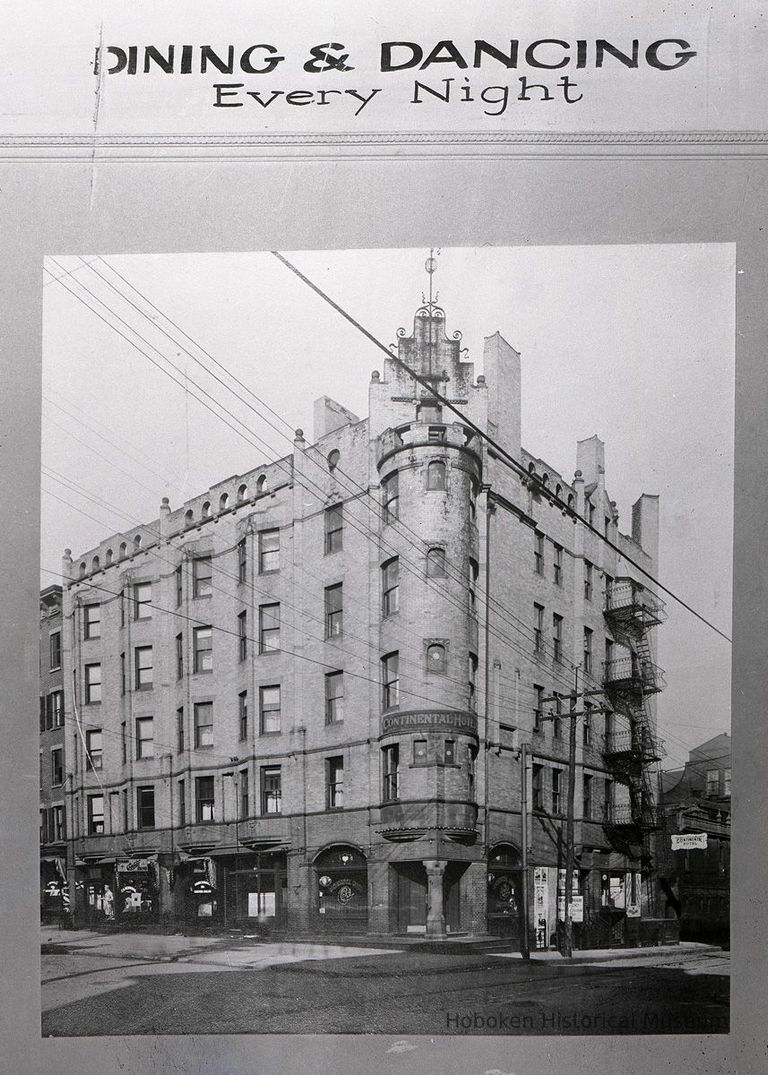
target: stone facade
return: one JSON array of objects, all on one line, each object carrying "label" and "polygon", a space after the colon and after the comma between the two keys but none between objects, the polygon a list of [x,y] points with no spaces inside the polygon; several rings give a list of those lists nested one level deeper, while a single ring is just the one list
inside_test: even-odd
[{"label": "stone facade", "polygon": [[[620,771],[621,750],[606,751],[607,736],[655,734],[653,703],[638,678],[652,655],[655,613],[638,627],[638,608],[659,606],[637,565],[653,573],[657,554],[658,500],[644,494],[635,505],[631,537],[618,532],[616,507],[606,492],[603,446],[597,437],[579,442],[573,482],[521,447],[520,355],[497,333],[485,340],[484,377],[463,359],[460,338],[446,334],[445,313],[431,302],[416,312],[412,334],[399,334],[398,358],[425,377],[430,389],[415,381],[394,356],[370,377],[369,416],[362,420],[326,397],[316,403],[313,444],[297,429],[292,455],[224,481],[173,511],[165,500],[157,520],[64,562],[65,665],[76,673],[65,681],[70,808],[70,878],[80,916],[220,925],[303,932],[521,934],[521,742],[530,743],[530,903],[537,890],[548,937],[556,932],[557,877],[563,863],[569,720],[549,720],[557,704],[536,701],[576,689],[595,691],[593,720],[578,726],[575,801],[577,863],[587,929],[613,931],[634,901],[651,914],[644,826],[651,805],[642,776],[652,758]],[[523,466],[517,474],[482,437],[436,399],[435,390]],[[619,652],[631,670],[606,699],[604,661],[615,667]],[[620,584],[632,599],[608,616],[611,587]],[[102,748],[98,767],[85,746],[94,731]],[[592,521],[598,535],[577,522],[574,512]],[[88,631],[98,606],[99,633]]]}]

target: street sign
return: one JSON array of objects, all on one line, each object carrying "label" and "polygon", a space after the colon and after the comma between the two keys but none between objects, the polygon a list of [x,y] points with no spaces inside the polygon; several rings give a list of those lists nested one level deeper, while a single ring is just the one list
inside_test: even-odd
[{"label": "street sign", "polygon": [[672,850],[707,849],[707,833],[699,832],[701,833],[675,834],[671,834],[671,846]]}]

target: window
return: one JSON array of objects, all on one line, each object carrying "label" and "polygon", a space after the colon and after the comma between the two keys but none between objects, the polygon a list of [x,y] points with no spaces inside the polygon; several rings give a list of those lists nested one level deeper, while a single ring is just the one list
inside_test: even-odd
[{"label": "window", "polygon": [[476,521],[477,511],[477,488],[474,482],[470,482],[469,493],[469,515],[470,521],[474,523]]},{"label": "window", "polygon": [[326,509],[324,515],[325,537],[325,551],[327,555],[341,550],[343,546],[343,504],[339,503]]},{"label": "window", "polygon": [[63,691],[57,690],[51,692],[45,700],[45,730],[62,727],[64,724]]},{"label": "window", "polygon": [[202,702],[194,704],[194,721],[195,749],[201,749],[208,748],[213,746],[213,702]]},{"label": "window", "polygon": [[383,520],[385,524],[390,524],[399,518],[399,473],[396,471],[383,480],[382,485]]},{"label": "window", "polygon": [[344,774],[343,757],[337,756],[326,759],[326,809],[338,809],[343,807],[343,780]]},{"label": "window", "polygon": [[136,790],[137,829],[153,829],[155,826],[155,791],[154,786],[139,786]]},{"label": "window", "polygon": [[183,634],[181,633],[176,636],[176,674],[178,680],[183,678],[184,663],[183,642]]},{"label": "window", "polygon": [[86,769],[92,771],[102,769],[103,765],[102,740],[102,732],[100,728],[93,730],[89,730],[86,734]]},{"label": "window", "polygon": [[343,720],[343,711],[344,691],[343,672],[339,671],[325,675],[325,724],[337,724]]},{"label": "window", "polygon": [[451,765],[455,764],[455,741],[451,739],[446,739],[444,743],[444,749],[443,760],[445,765]]},{"label": "window", "polygon": [[427,473],[427,490],[446,490],[446,464],[442,461],[433,461],[428,464]]},{"label": "window", "polygon": [[476,707],[476,688],[478,664],[478,657],[473,653],[468,653],[468,708],[473,712]]},{"label": "window", "polygon": [[592,629],[585,627],[584,632],[583,668],[584,673],[588,675],[592,670],[592,643],[593,633]]},{"label": "window", "polygon": [[552,814],[560,814],[562,811],[562,779],[563,771],[559,769],[553,768],[551,772],[552,788]]},{"label": "window", "polygon": [[603,817],[605,821],[613,821],[613,781],[607,778],[604,783]]},{"label": "window", "polygon": [[61,666],[61,631],[55,631],[50,634],[49,639],[49,651],[50,655],[49,666],[51,671],[58,670]]},{"label": "window", "polygon": [[281,768],[276,766],[266,766],[261,768],[261,814],[281,814]]},{"label": "window", "polygon": [[562,739],[562,721],[561,717],[562,713],[562,703],[561,696],[553,691],[555,700],[555,715],[552,722],[553,738],[558,739]]},{"label": "window", "polygon": [[121,695],[125,695],[127,690],[126,656],[124,652],[120,654],[120,671]]},{"label": "window", "polygon": [[470,557],[469,562],[469,610],[472,615],[476,614],[477,608],[476,589],[479,572],[479,563]]},{"label": "window", "polygon": [[247,611],[243,610],[238,616],[238,658],[241,662],[246,660],[248,647],[247,626]]},{"label": "window", "polygon": [[609,537],[609,533],[611,522],[610,517],[606,516],[604,518],[604,534],[606,538]]},{"label": "window", "polygon": [[441,443],[446,441],[446,430],[444,426],[430,426],[428,429],[428,441],[431,443]]},{"label": "window", "polygon": [[382,797],[385,802],[394,801],[399,798],[399,744],[393,744],[383,748],[383,786]]},{"label": "window", "polygon": [[338,449],[334,449],[327,455],[327,462],[329,473],[335,471],[338,466],[340,459],[340,453]]},{"label": "window", "polygon": [[553,658],[555,662],[562,662],[562,637],[563,617],[557,614],[553,614]]},{"label": "window", "polygon": [[196,818],[198,822],[207,822],[215,820],[214,777],[212,776],[195,777]]},{"label": "window", "polygon": [[592,791],[593,777],[586,773],[583,778],[583,815],[584,819],[591,819],[593,806],[592,799]]},{"label": "window", "polygon": [[133,590],[134,619],[138,620],[151,618],[152,584],[149,582],[141,582],[134,585]]},{"label": "window", "polygon": [[239,817],[243,819],[248,817],[250,812],[250,800],[249,773],[247,768],[239,771]]},{"label": "window", "polygon": [[393,652],[383,657],[381,662],[382,666],[382,705],[385,710],[399,705],[399,652]]},{"label": "window", "polygon": [[342,583],[325,588],[325,638],[332,638],[342,635],[343,621],[343,594]]},{"label": "window", "polygon": [[544,687],[534,684],[533,688],[535,695],[535,704],[533,720],[533,731],[539,733],[542,729],[543,705]]},{"label": "window", "polygon": [[423,739],[417,739],[413,741],[413,765],[425,765],[428,761],[428,749],[427,740]]},{"label": "window", "polygon": [[209,501],[203,503],[201,511],[201,519],[207,519],[211,517],[211,505]]},{"label": "window", "polygon": [[154,724],[153,717],[138,717],[135,722],[136,736],[136,759],[150,758],[154,757]]},{"label": "window", "polygon": [[176,715],[177,753],[182,753],[185,748],[184,715],[184,706],[177,708]]},{"label": "window", "polygon": [[446,563],[445,550],[441,548],[430,548],[427,553],[427,577],[446,577]]},{"label": "window", "polygon": [[279,685],[272,685],[259,687],[260,734],[278,733],[281,729],[281,689]]},{"label": "window", "polygon": [[175,570],[175,585],[176,603],[177,607],[182,604],[183,594],[183,565],[179,565]]},{"label": "window", "polygon": [[248,487],[246,483],[242,483],[238,488],[237,493],[237,503],[244,503],[248,496]]},{"label": "window", "polygon": [[122,805],[123,831],[125,832],[129,831],[129,822],[128,799],[128,790],[123,788],[122,795]]},{"label": "window", "polygon": [[247,557],[246,540],[242,539],[237,546],[238,583],[245,583],[247,576]]},{"label": "window", "polygon": [[63,760],[63,748],[56,748],[51,751],[51,784],[57,786],[63,784],[64,777]]},{"label": "window", "polygon": [[543,576],[544,572],[544,535],[538,532],[534,532],[534,569],[536,573]]},{"label": "window", "polygon": [[280,530],[277,528],[259,532],[259,573],[262,574],[279,571],[280,544]]},{"label": "window", "polygon": [[587,513],[587,520],[590,525],[594,525],[595,505],[591,501],[587,501],[586,505]]},{"label": "window", "polygon": [[200,673],[210,672],[213,670],[212,647],[212,628],[209,626],[194,627],[193,633],[194,655],[194,673]]},{"label": "window", "polygon": [[553,574],[553,578],[555,585],[562,586],[562,575],[563,549],[560,545],[554,544]]},{"label": "window", "polygon": [[248,735],[248,693],[245,691],[239,694],[238,699],[239,721],[239,740],[246,740]]},{"label": "window", "polygon": [[127,726],[125,720],[121,724],[121,757],[123,766],[127,763]]},{"label": "window", "polygon": [[101,702],[102,694],[101,667],[100,663],[86,664],[84,669],[85,681],[85,704],[92,704]]},{"label": "window", "polygon": [[428,671],[444,674],[446,671],[447,662],[445,645],[438,643],[434,643],[427,646],[426,655],[426,667]]},{"label": "window", "polygon": [[86,640],[97,639],[101,637],[101,626],[100,603],[85,605],[83,609],[83,617],[84,637]]},{"label": "window", "polygon": [[185,780],[181,778],[178,782],[178,817],[180,826],[184,826],[186,823],[186,807]]},{"label": "window", "polygon": [[396,557],[386,562],[382,567],[382,614],[385,618],[399,611],[399,559]]},{"label": "window", "polygon": [[544,607],[534,602],[534,649],[537,654],[541,653],[543,649],[543,627]]},{"label": "window", "polygon": [[200,557],[193,560],[193,596],[196,598],[209,597],[212,595],[212,560],[210,556]]},{"label": "window", "polygon": [[88,821],[88,835],[104,834],[104,799],[103,795],[92,795],[87,797]]},{"label": "window", "polygon": [[135,690],[139,691],[152,689],[153,685],[153,651],[152,646],[144,646],[140,647],[136,647],[134,652],[135,660]]},{"label": "window", "polygon": [[53,807],[53,839],[57,842],[62,842],[65,838],[65,814],[63,805],[58,805]]},{"label": "window", "polygon": [[614,654],[614,641],[609,638],[605,638],[605,674],[609,675],[612,667]]},{"label": "window", "polygon": [[532,766],[532,809],[540,812],[543,808],[542,795],[543,765],[535,763]]},{"label": "window", "polygon": [[705,794],[708,796],[717,796],[719,793],[719,769],[706,770],[706,787]]},{"label": "window", "polygon": [[584,596],[585,600],[591,600],[593,591],[593,566],[589,561],[585,560],[584,563]]},{"label": "window", "polygon": [[731,768],[723,769],[723,793],[724,797],[731,797]]},{"label": "window", "polygon": [[280,604],[259,605],[259,650],[261,654],[278,651],[280,647]]},{"label": "window", "polygon": [[584,705],[583,728],[583,743],[585,747],[590,747],[592,744],[592,722],[591,703],[585,701]]}]

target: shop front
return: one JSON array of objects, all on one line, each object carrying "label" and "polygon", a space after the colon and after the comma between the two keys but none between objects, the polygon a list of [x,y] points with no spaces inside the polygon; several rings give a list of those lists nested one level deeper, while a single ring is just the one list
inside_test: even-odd
[{"label": "shop front", "polygon": [[222,903],[222,925],[226,927],[236,926],[266,932],[283,928],[285,919],[287,876],[285,852],[269,851],[258,851],[231,855],[217,859]]},{"label": "shop front", "polygon": [[[426,866],[422,860],[393,862],[395,911],[394,920],[396,933],[426,933],[429,904],[429,879]],[[460,929],[460,879],[466,868],[466,863],[456,862],[447,862],[442,873],[442,908],[446,933],[457,933]]]},{"label": "shop front", "polygon": [[70,903],[64,859],[52,856],[40,860],[40,891],[41,923],[60,922],[64,916],[69,914]]},{"label": "shop front", "polygon": [[119,861],[115,865],[114,919],[123,927],[132,928],[157,922],[159,915],[159,867],[155,857],[137,857]]},{"label": "shop front", "polygon": [[488,860],[487,897],[488,932],[493,935],[510,939],[514,945],[519,946],[521,938],[522,918],[522,871],[520,854],[512,845],[504,844],[491,849]]}]

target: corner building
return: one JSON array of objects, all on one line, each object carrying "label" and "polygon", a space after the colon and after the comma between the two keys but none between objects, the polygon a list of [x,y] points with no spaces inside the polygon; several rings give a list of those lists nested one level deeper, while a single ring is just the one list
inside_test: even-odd
[{"label": "corner building", "polygon": [[[529,929],[532,948],[549,946],[557,930],[558,878],[563,877],[569,721],[557,720],[555,694],[568,696],[578,664],[596,712],[579,720],[575,792],[576,882],[584,907],[576,943],[628,943],[652,914],[653,766],[658,755],[652,696],[662,682],[653,661],[653,628],[661,619],[661,604],[622,556],[575,520],[576,511],[648,571],[654,572],[658,537],[658,499],[643,494],[633,508],[632,537],[619,534],[615,507],[605,491],[603,444],[595,437],[579,443],[573,483],[520,447],[520,356],[498,333],[485,341],[484,377],[462,358],[460,335],[446,335],[445,312],[430,301],[416,312],[412,334],[399,330],[398,356],[524,466],[520,475],[392,358],[370,377],[369,418],[361,420],[327,397],[315,404],[314,444],[297,429],[292,455],[222,482],[174,511],[164,500],[158,520],[105,541],[75,560],[65,552],[65,645],[69,764],[70,876],[79,915],[98,919],[106,886],[112,890],[117,921],[266,929],[288,933],[496,933],[519,940],[522,927],[521,744],[529,744]],[[98,758],[88,753],[89,736],[101,745]]]}]

